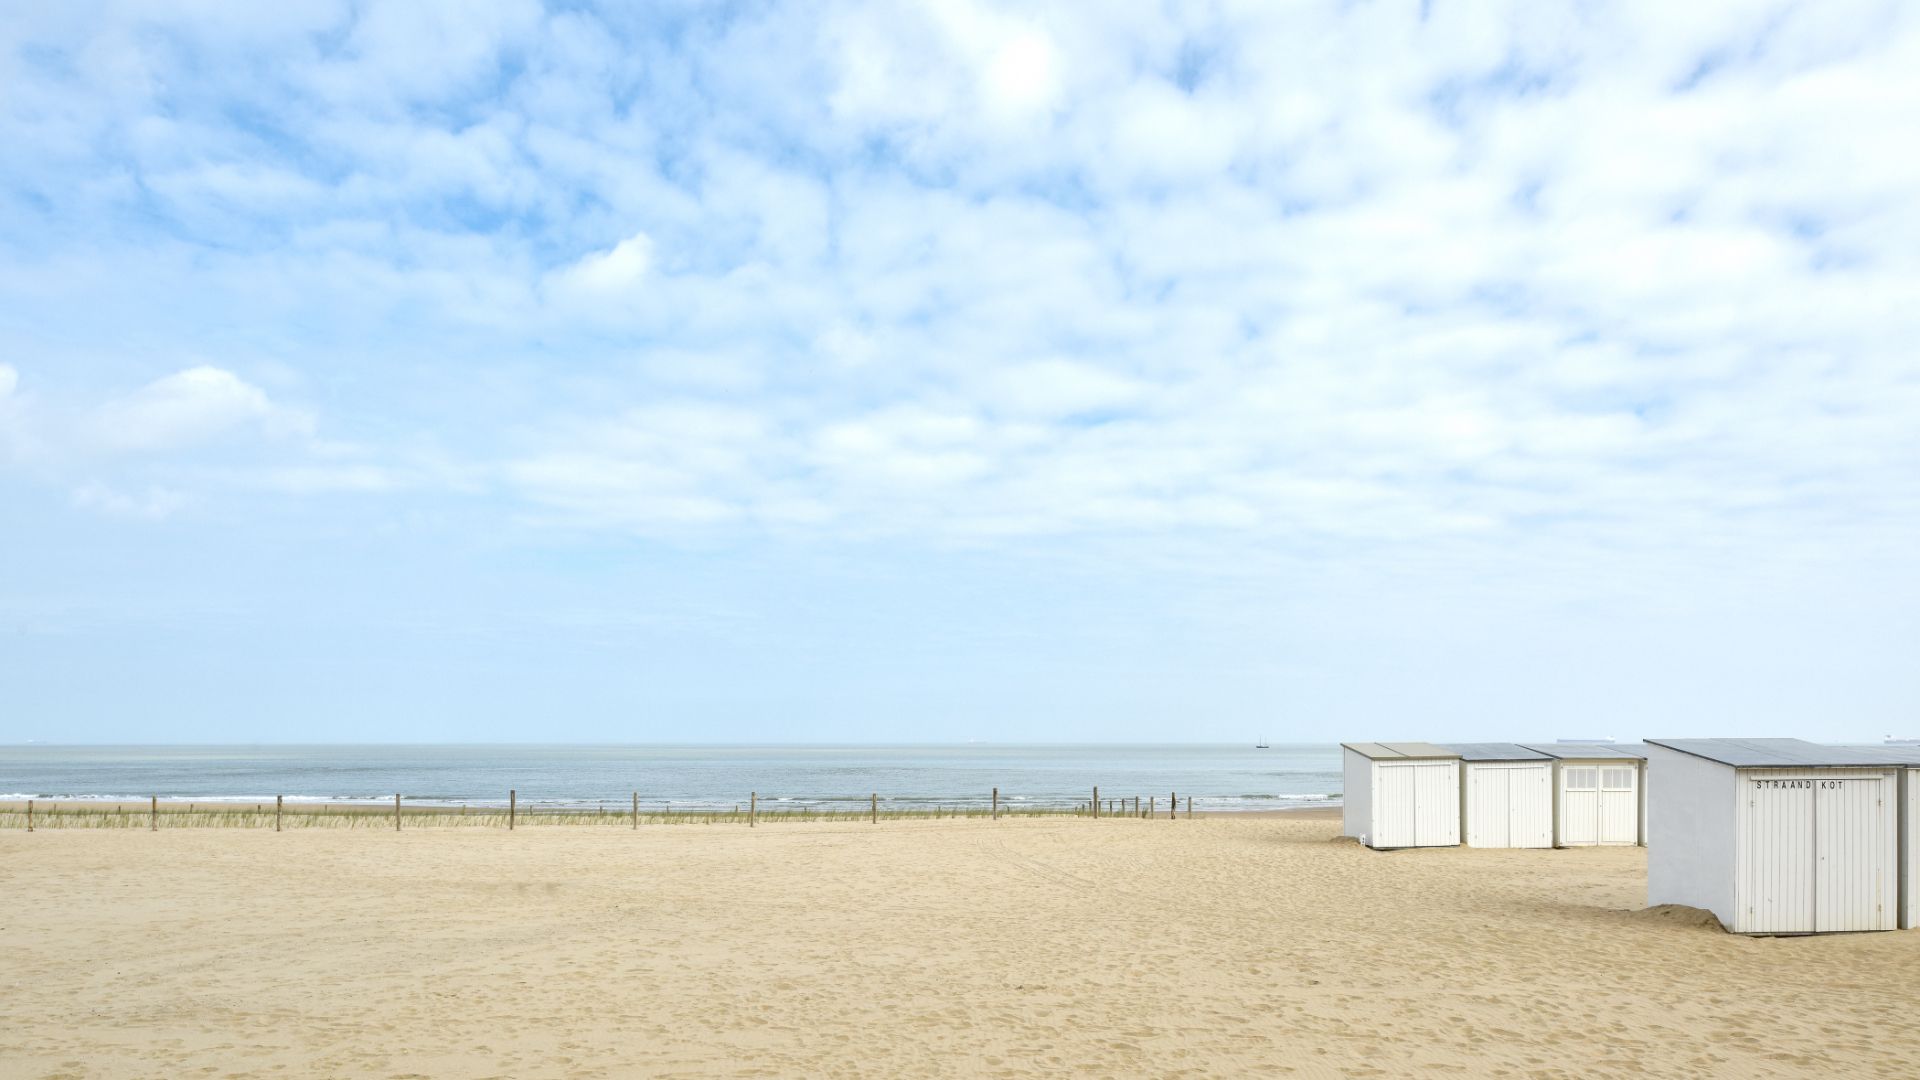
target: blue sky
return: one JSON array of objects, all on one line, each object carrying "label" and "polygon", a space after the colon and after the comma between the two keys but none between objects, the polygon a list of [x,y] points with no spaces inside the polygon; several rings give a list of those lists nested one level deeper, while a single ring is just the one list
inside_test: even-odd
[{"label": "blue sky", "polygon": [[1920,732],[1920,138],[1920,10],[1906,3],[1562,4],[658,4],[635,10],[468,3],[32,4],[0,24],[0,736],[0,741],[1189,739],[1774,734],[1851,740]]}]

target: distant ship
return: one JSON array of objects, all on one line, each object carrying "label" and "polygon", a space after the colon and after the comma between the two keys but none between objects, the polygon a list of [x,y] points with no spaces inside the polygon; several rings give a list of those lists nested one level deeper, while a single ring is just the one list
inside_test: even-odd
[{"label": "distant ship", "polygon": [[1265,749],[1269,748],[1269,745],[1265,738],[1261,737],[1255,744],[1255,748],[1260,749]]}]

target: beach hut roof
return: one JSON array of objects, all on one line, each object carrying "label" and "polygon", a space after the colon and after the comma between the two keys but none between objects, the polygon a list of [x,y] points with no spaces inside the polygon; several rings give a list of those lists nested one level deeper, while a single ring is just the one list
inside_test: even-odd
[{"label": "beach hut roof", "polygon": [[1544,761],[1552,759],[1549,755],[1516,743],[1494,742],[1478,742],[1459,744],[1447,744],[1445,748],[1457,752],[1463,761],[1474,762]]},{"label": "beach hut roof", "polygon": [[1897,744],[1852,745],[1839,746],[1834,748],[1849,751],[1855,751],[1880,758],[1881,763],[1912,767],[1920,767],[1920,744],[1905,745]]},{"label": "beach hut roof", "polygon": [[1563,760],[1610,759],[1645,760],[1645,754],[1629,747],[1600,743],[1559,742],[1548,744],[1524,744],[1527,748],[1543,754],[1548,757]]},{"label": "beach hut roof", "polygon": [[1747,739],[1649,739],[1651,744],[1738,768],[1765,767],[1806,767],[1895,766],[1905,764],[1920,764],[1920,754],[1896,747],[1857,747],[1829,746],[1792,738],[1751,738]]},{"label": "beach hut roof", "polygon": [[1390,743],[1359,742],[1355,743],[1342,743],[1343,747],[1372,760],[1442,759],[1447,760],[1457,760],[1462,756],[1453,750],[1426,742],[1396,742]]}]

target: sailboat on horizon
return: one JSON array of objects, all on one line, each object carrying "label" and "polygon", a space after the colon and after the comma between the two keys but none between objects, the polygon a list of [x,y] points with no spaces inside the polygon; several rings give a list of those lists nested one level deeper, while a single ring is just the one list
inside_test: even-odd
[{"label": "sailboat on horizon", "polygon": [[1265,749],[1270,748],[1268,743],[1265,737],[1261,735],[1255,745],[1255,749]]}]

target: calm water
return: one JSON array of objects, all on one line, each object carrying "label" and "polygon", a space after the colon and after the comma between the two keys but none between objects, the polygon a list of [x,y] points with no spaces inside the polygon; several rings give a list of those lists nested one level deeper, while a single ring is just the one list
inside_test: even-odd
[{"label": "calm water", "polygon": [[1341,786],[1337,745],[1279,745],[1263,750],[1247,745],[1089,746],[1058,745],[722,747],[708,746],[118,746],[114,747],[0,746],[0,797],[56,800],[174,798],[207,801],[257,801],[279,795],[306,800],[390,799],[395,792],[422,804],[504,805],[510,788],[526,803],[557,806],[624,805],[636,789],[645,805],[671,804],[689,809],[730,808],[755,791],[776,807],[863,805],[871,792],[890,805],[984,806],[996,785],[1007,802],[1039,806],[1073,805],[1099,784],[1103,797],[1193,796],[1195,809],[1248,810],[1336,803]]}]

